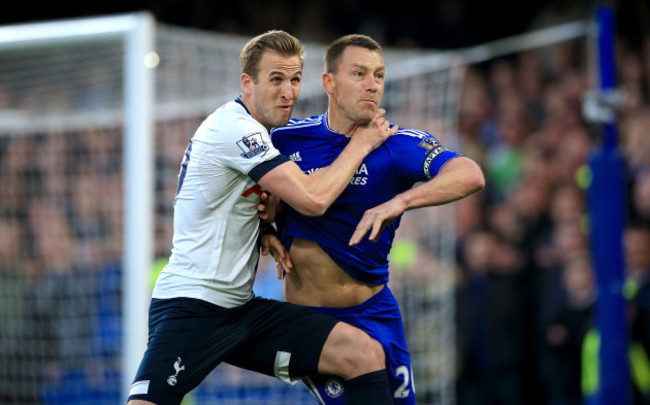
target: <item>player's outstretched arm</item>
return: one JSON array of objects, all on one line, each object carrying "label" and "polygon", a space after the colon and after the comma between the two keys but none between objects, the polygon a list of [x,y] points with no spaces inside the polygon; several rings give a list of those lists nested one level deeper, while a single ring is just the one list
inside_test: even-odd
[{"label": "player's outstretched arm", "polygon": [[474,161],[465,157],[457,157],[446,163],[435,177],[430,180],[400,194],[385,203],[368,210],[364,214],[350,240],[349,245],[357,245],[370,230],[369,240],[377,241],[382,230],[401,214],[408,210],[421,207],[441,205],[455,201],[481,190],[485,185],[484,177],[481,169]]},{"label": "player's outstretched arm", "polygon": [[347,146],[332,164],[310,175],[304,174],[298,165],[293,162],[287,162],[278,166],[264,175],[258,182],[264,189],[268,190],[304,215],[311,216],[321,216],[346,187],[365,156],[366,156],[384,142],[390,136],[397,132],[397,127],[390,128],[390,123],[384,118],[385,110],[380,109],[374,119],[368,124],[358,127]]}]

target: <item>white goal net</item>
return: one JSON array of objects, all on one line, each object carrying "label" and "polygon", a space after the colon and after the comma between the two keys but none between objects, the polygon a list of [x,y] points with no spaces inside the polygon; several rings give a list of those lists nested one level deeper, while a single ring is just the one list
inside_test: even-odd
[{"label": "white goal net", "polygon": [[[126,179],[143,177],[139,169],[126,164],[125,93],[125,43],[122,37],[70,38],[63,44],[37,43],[27,47],[7,45],[0,36],[0,404],[124,404],[124,368],[123,354],[126,341],[144,339],[147,321],[138,330],[123,337],[126,314],[144,308],[124,308],[125,244],[129,227],[124,223],[124,199]],[[172,204],[180,161],[189,139],[204,117],[239,93],[239,53],[247,38],[158,25],[155,31],[155,52],[145,62],[155,71],[155,145],[150,166],[156,169],[149,185],[136,192],[135,198],[153,193],[153,230],[147,237],[153,248],[150,268],[137,269],[146,274],[149,288],[170,253]],[[391,286],[401,306],[412,361],[419,404],[449,405],[454,403],[455,355],[454,324],[454,205],[411,211],[404,216],[391,256]],[[459,148],[456,131],[461,85],[465,64],[456,54],[385,49],[387,75],[384,102],[390,120],[401,126],[429,131],[454,150]],[[286,385],[274,379],[222,364],[185,401],[189,404],[315,404],[305,388]],[[293,116],[319,115],[327,104],[320,80],[324,44],[307,44],[303,91]],[[255,288],[258,295],[282,299],[281,283],[274,278],[274,265],[262,259]],[[17,27],[1,27],[6,34]]]}]

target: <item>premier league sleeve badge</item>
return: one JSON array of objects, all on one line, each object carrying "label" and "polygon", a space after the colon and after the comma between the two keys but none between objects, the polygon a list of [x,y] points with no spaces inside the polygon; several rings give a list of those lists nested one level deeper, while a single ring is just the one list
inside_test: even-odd
[{"label": "premier league sleeve badge", "polygon": [[241,140],[237,141],[237,144],[243,152],[241,156],[246,159],[250,159],[256,156],[261,155],[263,156],[265,152],[269,150],[269,146],[265,142],[263,138],[262,133],[258,132],[244,136]]}]

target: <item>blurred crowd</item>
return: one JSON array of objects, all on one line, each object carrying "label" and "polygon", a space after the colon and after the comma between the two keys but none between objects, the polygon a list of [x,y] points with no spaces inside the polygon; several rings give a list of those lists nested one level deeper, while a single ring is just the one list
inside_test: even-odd
[{"label": "blurred crowd", "polygon": [[[121,297],[122,206],[121,201],[122,179],[120,147],[121,128],[94,128],[83,131],[4,135],[0,139],[0,175],[3,187],[0,193],[0,352],[0,404],[81,403],[71,400],[83,392],[93,392],[96,399],[104,398],[116,404],[121,348]],[[58,395],[64,382],[66,395]]]},{"label": "blurred crowd", "polygon": [[[601,142],[600,128],[585,121],[581,112],[582,98],[595,79],[588,65],[583,41],[564,43],[540,50],[516,54],[467,68],[460,105],[459,135],[461,152],[479,163],[487,176],[486,190],[455,203],[458,240],[456,286],[457,404],[462,405],[576,405],[588,400],[594,389],[585,365],[593,365],[587,342],[594,325],[596,282],[589,249],[589,221],[585,191],[589,183],[588,156]],[[121,339],[122,163],[122,127],[103,126],[65,132],[56,128],[40,133],[0,134],[0,404],[119,404]],[[619,146],[626,163],[624,183],[626,221],[623,241],[630,341],[642,350],[635,360],[650,373],[650,172],[650,36],[633,44],[623,41],[617,46],[618,86],[624,101],[618,112]],[[179,164],[187,142],[203,117],[158,122],[156,129],[156,258],[166,259],[171,248],[172,206]],[[650,403],[650,376],[633,375],[631,387],[635,404]],[[0,112],[23,102],[18,95],[3,92],[0,85]],[[264,290],[274,273],[261,272],[259,294],[279,298],[277,289]]]},{"label": "blurred crowd", "polygon": [[[597,351],[590,351],[587,337],[595,324],[594,306],[597,294],[589,237],[590,225],[586,192],[590,179],[589,156],[603,142],[600,127],[586,122],[581,113],[582,98],[595,82],[580,45],[568,42],[542,52],[527,52],[474,67],[468,72],[460,114],[460,132],[463,152],[478,161],[486,174],[487,186],[483,192],[456,203],[459,238],[457,246],[458,270],[457,303],[458,372],[457,393],[459,405],[534,404],[565,405],[587,403],[597,387],[589,386],[589,371],[597,361]],[[625,259],[625,294],[629,304],[629,336],[644,349],[630,359],[647,372],[650,343],[650,135],[650,36],[637,49],[621,41],[617,47],[618,85],[624,100],[618,111],[618,138],[620,150],[625,159],[624,190],[611,189],[611,193],[625,192],[626,224],[622,243]],[[635,404],[650,403],[649,381],[633,369],[631,389]]]}]

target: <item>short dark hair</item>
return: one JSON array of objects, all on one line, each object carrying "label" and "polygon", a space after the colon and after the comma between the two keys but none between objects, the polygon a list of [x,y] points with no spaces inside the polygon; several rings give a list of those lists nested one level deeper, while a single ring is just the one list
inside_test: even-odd
[{"label": "short dark hair", "polygon": [[370,37],[362,34],[350,34],[341,37],[333,41],[328,47],[325,53],[324,60],[325,73],[337,73],[338,68],[341,57],[346,48],[350,46],[355,46],[364,48],[373,51],[381,52],[382,49],[379,43]]},{"label": "short dark hair", "polygon": [[264,53],[268,51],[275,52],[283,56],[299,56],[303,63],[306,53],[303,45],[298,39],[284,31],[278,30],[271,30],[255,37],[248,41],[243,48],[240,55],[241,72],[250,75],[256,81],[260,68],[259,63]]}]

